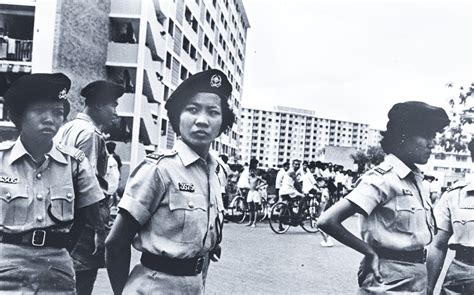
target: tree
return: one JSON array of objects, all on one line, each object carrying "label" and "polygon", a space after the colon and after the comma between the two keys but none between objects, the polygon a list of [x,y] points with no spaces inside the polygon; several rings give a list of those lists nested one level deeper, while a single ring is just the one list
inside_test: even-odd
[{"label": "tree", "polygon": [[[459,152],[466,151],[467,147],[467,143],[471,140],[472,133],[467,132],[466,127],[474,122],[474,107],[467,107],[468,99],[474,97],[474,82],[468,87],[459,86],[459,93],[455,92],[456,97],[449,99],[451,118],[452,119],[450,124],[438,139],[437,143],[447,152],[452,152],[450,151]],[[453,83],[449,83],[445,86],[449,88],[453,88]]]},{"label": "tree", "polygon": [[368,148],[367,152],[362,151],[360,150],[356,152],[357,153],[351,155],[351,157],[354,161],[354,163],[358,165],[358,171],[356,171],[360,174],[364,172],[366,168],[367,164],[376,165],[380,164],[384,159],[385,155],[385,154],[380,146],[372,146]]}]

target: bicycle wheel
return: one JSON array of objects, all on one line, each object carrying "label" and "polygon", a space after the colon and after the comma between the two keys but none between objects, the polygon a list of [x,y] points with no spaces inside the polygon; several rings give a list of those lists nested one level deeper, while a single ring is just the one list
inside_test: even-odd
[{"label": "bicycle wheel", "polygon": [[317,228],[318,214],[319,210],[317,202],[315,198],[311,198],[309,202],[309,206],[305,210],[303,219],[301,223],[301,227],[307,232],[312,233],[317,233],[319,230],[318,226]]},{"label": "bicycle wheel", "polygon": [[235,222],[240,224],[244,222],[247,216],[248,209],[245,201],[243,198],[243,197],[238,196],[240,197],[236,197],[234,201],[233,216]]},{"label": "bicycle wheel", "polygon": [[290,225],[289,222],[291,218],[291,214],[290,210],[291,210],[286,203],[282,202],[278,202],[271,208],[271,212],[269,220],[270,227],[274,232],[278,234],[282,234],[289,230]]}]

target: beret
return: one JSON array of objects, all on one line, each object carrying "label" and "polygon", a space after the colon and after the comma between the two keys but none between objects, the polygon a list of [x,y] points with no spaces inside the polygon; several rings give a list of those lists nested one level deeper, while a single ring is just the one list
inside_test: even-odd
[{"label": "beret", "polygon": [[29,104],[33,102],[44,101],[48,102],[61,101],[65,103],[65,112],[69,113],[69,102],[67,101],[67,97],[71,84],[71,80],[65,75],[61,73],[56,73],[52,74],[46,73],[35,73],[26,75],[14,81],[4,95],[5,104],[7,108],[16,110],[25,108]]},{"label": "beret", "polygon": [[423,102],[417,101],[408,101],[406,102],[398,103],[393,106],[388,113],[389,120],[387,124],[387,130],[394,129],[398,129],[403,132],[408,132],[417,134],[420,133],[429,133],[442,131],[451,122],[446,112],[443,108],[433,106]]},{"label": "beret", "polygon": [[218,95],[222,99],[227,99],[230,97],[232,90],[232,86],[228,80],[227,76],[219,70],[215,69],[208,70],[197,73],[184,80],[169,97],[165,105],[165,109],[169,110],[176,102],[184,98],[187,98],[198,93],[213,93]]},{"label": "beret", "polygon": [[83,88],[80,93],[81,95],[86,98],[86,102],[89,102],[101,100],[111,101],[116,100],[124,94],[125,90],[122,86],[115,83],[103,80],[99,80],[90,83]]}]

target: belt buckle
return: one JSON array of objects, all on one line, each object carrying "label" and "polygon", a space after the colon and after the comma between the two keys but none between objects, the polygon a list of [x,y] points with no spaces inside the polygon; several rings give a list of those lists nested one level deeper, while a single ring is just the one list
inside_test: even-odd
[{"label": "belt buckle", "polygon": [[33,233],[31,243],[34,246],[39,247],[44,246],[46,237],[46,231],[44,230],[34,230]]},{"label": "belt buckle", "polygon": [[194,271],[196,275],[202,272],[203,267],[204,263],[204,259],[205,258],[201,257],[197,259],[195,269]]}]

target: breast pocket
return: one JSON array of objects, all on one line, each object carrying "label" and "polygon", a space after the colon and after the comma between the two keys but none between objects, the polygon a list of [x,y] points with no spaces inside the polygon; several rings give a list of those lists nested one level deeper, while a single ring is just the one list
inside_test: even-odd
[{"label": "breast pocket", "polygon": [[426,226],[425,210],[420,203],[416,200],[416,196],[408,195],[401,195],[396,197],[396,218],[395,225],[397,230],[401,232],[412,233],[416,232],[422,226]]},{"label": "breast pocket", "polygon": [[22,225],[26,224],[28,216],[28,210],[30,205],[30,201],[28,195],[28,187],[23,185],[16,184],[8,187],[0,187],[0,220],[1,224],[5,226]]},{"label": "breast pocket", "polygon": [[206,202],[203,195],[197,194],[188,194],[176,193],[170,195],[169,204],[169,208],[171,212],[172,220],[168,220],[174,223],[174,225],[170,225],[172,229],[171,236],[172,234],[172,240],[184,243],[202,243],[207,227],[207,210]]},{"label": "breast pocket", "polygon": [[73,185],[71,184],[69,185],[55,186],[51,188],[51,197],[50,214],[53,216],[49,216],[56,222],[65,222],[72,221],[74,217],[74,194]]},{"label": "breast pocket", "polygon": [[474,238],[474,198],[462,198],[459,203],[459,208],[454,207],[452,210],[452,224],[454,233],[458,238],[459,242],[465,242],[470,243]]}]

